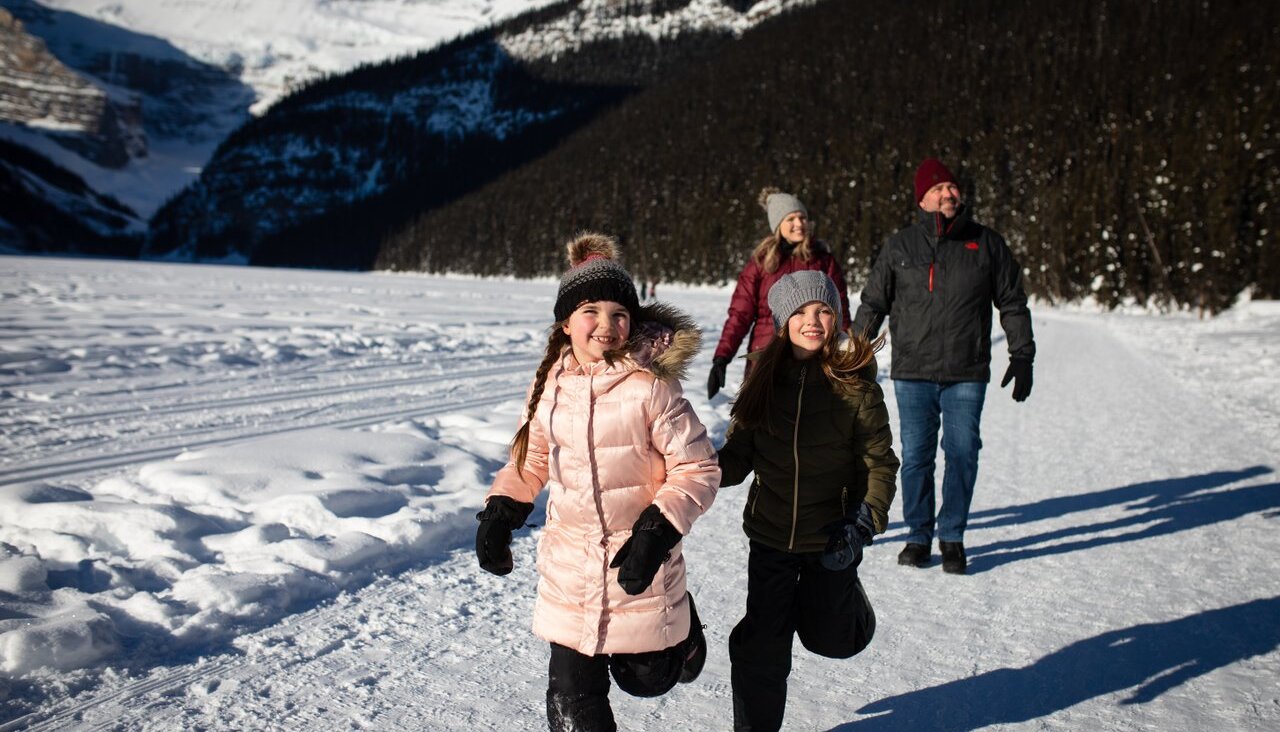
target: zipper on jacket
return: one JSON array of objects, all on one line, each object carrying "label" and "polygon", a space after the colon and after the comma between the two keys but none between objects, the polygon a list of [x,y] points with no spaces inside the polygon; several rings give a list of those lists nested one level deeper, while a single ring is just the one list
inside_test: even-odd
[{"label": "zipper on jacket", "polygon": [[796,409],[796,413],[793,431],[793,460],[794,466],[792,519],[791,532],[788,547],[789,551],[794,551],[796,533],[798,521],[798,495],[800,487],[799,479],[800,467],[798,438],[803,398],[803,391],[807,370],[807,363],[801,367]]},{"label": "zipper on jacket", "polygon": [[944,232],[943,225],[945,220],[939,211],[934,213],[935,233],[935,239],[933,245],[933,258],[930,262],[928,276],[928,293],[934,292],[935,274],[935,264],[936,260],[938,243],[941,239]]},{"label": "zipper on jacket", "polygon": [[[594,505],[599,523],[602,532],[600,542],[601,547],[606,549],[605,561],[607,565],[611,558],[606,555],[609,542],[609,535],[608,524],[605,518],[599,479],[598,459],[593,445],[588,442],[585,451],[590,474],[589,476]],[[591,436],[591,427],[594,421],[595,402],[594,387],[594,373],[587,372],[586,381],[587,411],[586,422],[589,436]]]}]

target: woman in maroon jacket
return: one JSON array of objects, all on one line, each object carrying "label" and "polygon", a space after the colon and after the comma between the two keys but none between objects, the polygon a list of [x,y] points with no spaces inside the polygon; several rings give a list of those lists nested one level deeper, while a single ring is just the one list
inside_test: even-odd
[{"label": "woman in maroon jacket", "polygon": [[841,330],[847,331],[850,325],[846,282],[842,269],[825,243],[812,238],[812,228],[805,205],[797,197],[768,186],[759,193],[759,203],[766,213],[771,232],[756,247],[740,275],[729,306],[727,319],[713,357],[713,364],[708,381],[708,399],[712,397],[724,386],[727,367],[750,331],[748,353],[764,349],[774,336],[773,322],[767,299],[771,286],[785,275],[798,270],[816,270],[827,274],[837,286],[842,307]]}]

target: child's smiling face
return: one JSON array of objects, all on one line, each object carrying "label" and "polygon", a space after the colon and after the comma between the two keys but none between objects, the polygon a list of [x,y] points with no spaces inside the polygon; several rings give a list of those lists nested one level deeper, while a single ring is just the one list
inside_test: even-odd
[{"label": "child's smiling face", "polygon": [[602,361],[605,353],[621,348],[629,338],[631,323],[630,313],[623,305],[612,301],[583,302],[576,308],[562,327],[570,339],[574,356],[580,365]]},{"label": "child's smiling face", "polygon": [[834,332],[835,322],[835,313],[828,305],[819,301],[811,301],[794,312],[787,321],[787,331],[789,340],[792,345],[793,354],[797,360],[804,360],[820,352],[828,337]]}]

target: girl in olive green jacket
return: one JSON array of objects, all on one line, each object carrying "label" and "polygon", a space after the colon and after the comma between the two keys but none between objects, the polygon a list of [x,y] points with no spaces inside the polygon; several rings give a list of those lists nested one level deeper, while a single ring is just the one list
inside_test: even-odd
[{"label": "girl in olive green jacket", "polygon": [[785,276],[772,286],[768,299],[778,334],[758,358],[731,411],[732,423],[726,443],[719,452],[723,486],[733,485],[756,473],[744,512],[744,530],[750,540],[747,611],[730,636],[735,729],[778,730],[782,722],[794,635],[809,651],[832,658],[849,658],[864,649],[874,633],[875,617],[856,573],[864,545],[886,530],[898,467],[882,391],[875,381],[875,352],[883,343],[840,335],[841,303],[835,283],[822,272],[802,271]]}]

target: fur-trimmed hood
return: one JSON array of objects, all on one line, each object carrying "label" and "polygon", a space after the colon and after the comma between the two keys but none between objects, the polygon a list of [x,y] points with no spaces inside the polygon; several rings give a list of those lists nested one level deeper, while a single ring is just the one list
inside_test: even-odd
[{"label": "fur-trimmed hood", "polygon": [[649,371],[657,378],[664,381],[678,381],[684,378],[688,367],[699,351],[701,343],[701,331],[693,319],[675,307],[665,303],[656,302],[648,305],[641,306],[636,314],[632,335],[627,345],[628,357],[635,362],[636,367]]}]

